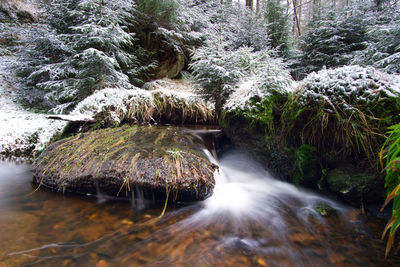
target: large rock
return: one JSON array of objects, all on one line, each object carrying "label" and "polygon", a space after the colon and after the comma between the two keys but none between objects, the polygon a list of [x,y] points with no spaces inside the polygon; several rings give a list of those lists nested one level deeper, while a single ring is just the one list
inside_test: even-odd
[{"label": "large rock", "polygon": [[157,66],[153,72],[154,74],[154,78],[160,79],[161,78],[174,78],[178,76],[185,66],[185,58],[184,54],[180,53],[177,53],[171,50],[166,53],[168,56],[160,59]]},{"label": "large rock", "polygon": [[184,201],[201,200],[211,196],[215,182],[213,175],[217,166],[211,163],[203,153],[205,146],[198,138],[181,128],[176,127],[124,126],[119,128],[105,129],[86,133],[82,133],[70,138],[59,141],[50,145],[33,164],[34,181],[48,187],[61,191],[68,191],[94,194],[98,191],[114,196],[129,196],[139,191],[143,193],[145,198],[165,199],[165,193],[169,190],[174,199]]},{"label": "large rock", "polygon": [[361,169],[358,167],[351,164],[344,164],[328,172],[326,179],[329,191],[349,203],[358,206],[363,202],[363,204],[368,204],[381,202],[385,199],[384,180],[381,174],[377,173],[375,169]]},{"label": "large rock", "polygon": [[14,22],[16,21],[24,23],[26,22],[29,23],[38,21],[37,12],[38,14],[38,5],[39,5],[38,1],[30,1],[22,0],[20,1],[0,1],[0,22]]}]

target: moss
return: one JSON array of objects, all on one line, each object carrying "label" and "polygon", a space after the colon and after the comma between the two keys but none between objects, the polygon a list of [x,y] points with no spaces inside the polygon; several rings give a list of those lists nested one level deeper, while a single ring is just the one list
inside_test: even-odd
[{"label": "moss", "polygon": [[371,175],[364,173],[353,172],[354,166],[348,165],[344,167],[338,168],[330,172],[327,179],[331,190],[337,192],[345,194],[351,190],[355,190],[359,193],[363,193],[371,189],[367,186],[372,182],[375,177],[374,175]]},{"label": "moss", "polygon": [[203,153],[204,146],[195,141],[194,137],[176,127],[127,126],[116,128],[109,128],[86,133],[80,133],[73,137],[67,138],[52,144],[41,155],[34,164],[34,172],[36,181],[52,187],[62,187],[68,190],[96,191],[96,186],[101,180],[104,185],[102,189],[114,195],[118,193],[125,187],[137,186],[144,188],[163,189],[167,183],[173,192],[180,192],[185,195],[196,195],[198,199],[203,199],[210,194],[214,185],[213,171],[217,167],[210,163]]},{"label": "moss", "polygon": [[351,203],[358,205],[363,201],[368,202],[381,201],[384,196],[383,181],[381,174],[377,173],[376,169],[361,169],[351,164],[345,164],[347,165],[342,165],[328,172],[326,180],[329,191],[339,196],[343,199]]},{"label": "moss", "polygon": [[319,162],[319,158],[315,147],[305,144],[304,144],[295,150],[294,171],[293,180],[295,184],[300,185],[311,187],[316,187],[321,174],[321,170]]},{"label": "moss", "polygon": [[333,215],[337,215],[337,211],[328,204],[324,202],[319,202],[315,204],[313,208],[320,216],[325,217],[331,216]]}]

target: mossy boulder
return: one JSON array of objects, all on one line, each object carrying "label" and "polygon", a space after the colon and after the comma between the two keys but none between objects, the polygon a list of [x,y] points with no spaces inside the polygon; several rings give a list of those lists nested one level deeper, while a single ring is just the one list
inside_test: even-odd
[{"label": "mossy boulder", "polygon": [[23,1],[0,1],[0,22],[14,22],[16,21],[24,23],[38,22],[37,12],[38,14],[37,9],[38,1],[27,1],[21,0]]},{"label": "mossy boulder", "polygon": [[327,186],[329,191],[340,197],[344,200],[355,205],[359,206],[362,200],[366,204],[382,201],[385,195],[383,183],[384,181],[383,177],[374,169],[361,169],[358,167],[351,164],[345,164],[347,165],[342,165],[328,172],[326,179]]},{"label": "mossy boulder", "polygon": [[96,194],[98,190],[103,193],[114,196],[129,197],[132,191],[142,190],[145,198],[165,199],[166,192],[170,191],[175,200],[185,201],[202,200],[211,195],[215,184],[213,174],[217,166],[211,163],[203,153],[205,146],[197,138],[182,128],[174,127],[124,126],[119,128],[109,128],[81,134],[57,142],[50,145],[33,164],[34,181],[50,188],[61,191]]}]

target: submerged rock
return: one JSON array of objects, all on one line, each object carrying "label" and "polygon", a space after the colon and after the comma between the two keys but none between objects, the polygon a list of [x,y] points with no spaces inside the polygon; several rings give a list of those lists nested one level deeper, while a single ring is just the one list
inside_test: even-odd
[{"label": "submerged rock", "polygon": [[67,191],[96,194],[98,190],[109,195],[127,197],[139,191],[144,194],[145,198],[165,199],[166,192],[170,192],[174,200],[188,201],[205,199],[211,195],[215,184],[213,174],[217,166],[211,163],[203,153],[205,146],[192,135],[181,128],[176,127],[124,126],[119,128],[98,130],[92,132],[79,134],[73,137],[59,141],[50,145],[33,164],[34,181],[48,187],[61,191]]},{"label": "submerged rock", "polygon": [[337,215],[337,210],[332,207],[328,203],[322,202],[317,202],[314,206],[313,208],[319,215],[323,217],[327,217],[335,215]]}]

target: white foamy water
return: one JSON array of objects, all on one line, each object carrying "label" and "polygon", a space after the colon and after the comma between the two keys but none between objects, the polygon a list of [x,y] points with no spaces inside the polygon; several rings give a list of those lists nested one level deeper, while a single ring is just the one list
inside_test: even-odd
[{"label": "white foamy water", "polygon": [[[316,204],[324,203],[339,211],[345,210],[342,206],[328,199],[319,196],[309,191],[297,187],[291,184],[277,180],[259,164],[243,153],[238,151],[230,152],[219,161],[219,170],[216,174],[216,184],[213,195],[204,202],[204,213],[225,213],[237,217],[245,216],[255,219],[262,217],[267,218],[271,216],[279,217],[280,209],[280,205],[284,203],[290,208],[291,206],[299,212],[308,212],[317,215],[314,209]],[[208,154],[209,158],[212,155]]]}]

